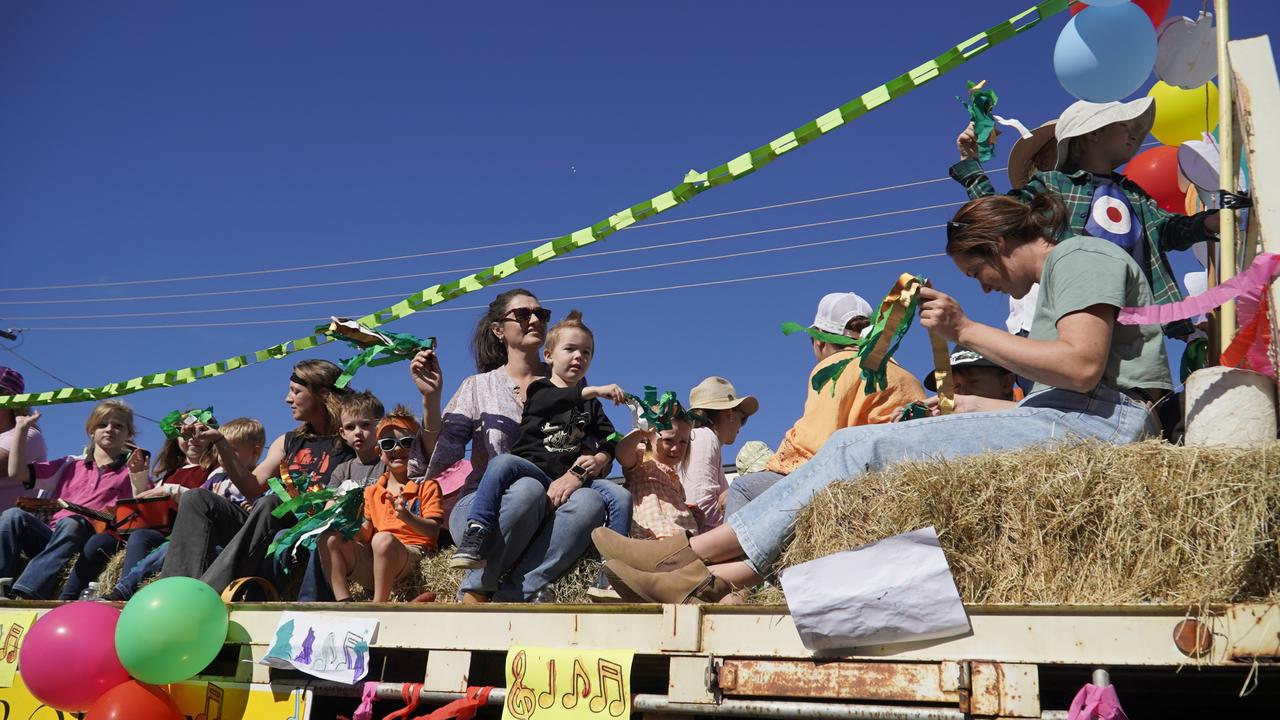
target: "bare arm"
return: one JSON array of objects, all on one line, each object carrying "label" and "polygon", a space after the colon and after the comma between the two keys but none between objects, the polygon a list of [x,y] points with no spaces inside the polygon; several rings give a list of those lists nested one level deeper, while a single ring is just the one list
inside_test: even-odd
[{"label": "bare arm", "polygon": [[949,339],[971,348],[993,362],[1017,374],[1050,386],[1081,392],[1092,391],[1101,380],[1107,361],[1117,309],[1111,305],[1097,304],[1063,316],[1057,322],[1058,340],[1031,340],[968,319],[955,299],[931,288],[923,288],[920,293],[924,301],[921,307],[921,323]]},{"label": "bare arm", "polygon": [[30,427],[38,421],[41,414],[37,411],[32,411],[31,415],[15,417],[14,437],[12,448],[8,455],[7,469],[9,477],[17,483],[27,483],[30,479],[30,471],[26,459],[26,445],[27,437]]},{"label": "bare arm", "polygon": [[423,412],[419,440],[424,456],[430,460],[442,427],[442,417],[440,399],[443,378],[438,358],[433,350],[425,350],[418,353],[410,363],[411,378],[422,397]]},{"label": "bare arm", "polygon": [[215,447],[220,463],[228,478],[247,499],[252,499],[266,492],[268,479],[277,475],[285,454],[284,435],[277,437],[272,443],[264,459],[256,468],[250,469],[241,462],[234,449],[217,429],[201,425],[197,427],[190,441],[197,444],[211,444]]},{"label": "bare arm", "polygon": [[633,430],[619,441],[615,449],[615,458],[624,470],[634,467],[640,460],[641,446],[647,438],[647,433],[641,430]]}]

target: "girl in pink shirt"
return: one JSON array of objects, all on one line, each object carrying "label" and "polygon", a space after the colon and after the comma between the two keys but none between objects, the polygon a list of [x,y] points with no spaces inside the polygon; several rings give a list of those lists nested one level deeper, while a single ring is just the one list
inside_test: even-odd
[{"label": "girl in pink shirt", "polygon": [[[40,479],[50,479],[54,485],[54,496],[97,510],[105,510],[120,500],[147,489],[149,482],[145,457],[136,448],[131,454],[126,446],[134,435],[133,410],[120,400],[105,400],[95,406],[85,426],[90,442],[83,457],[70,456],[47,462],[26,463],[25,439],[30,427],[39,419],[39,412],[17,417],[15,424],[17,437],[9,455],[8,468],[10,477],[28,485]],[[12,597],[47,600],[52,596],[67,562],[82,551],[85,543],[93,534],[93,527],[86,518],[67,509],[58,510],[48,524],[25,510],[11,508],[0,514],[0,577],[13,577],[24,554],[31,560],[12,586]]]}]

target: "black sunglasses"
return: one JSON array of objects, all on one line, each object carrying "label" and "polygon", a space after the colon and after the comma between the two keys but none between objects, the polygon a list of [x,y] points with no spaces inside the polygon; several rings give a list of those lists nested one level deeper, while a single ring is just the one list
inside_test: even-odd
[{"label": "black sunglasses", "polygon": [[551,317],[552,313],[550,309],[544,307],[530,308],[521,307],[509,310],[507,314],[512,316],[512,319],[522,324],[528,324],[532,317],[536,316],[544,324],[548,322]]},{"label": "black sunglasses", "polygon": [[386,452],[390,452],[394,450],[398,447],[404,449],[408,449],[412,447],[414,440],[413,436],[407,436],[398,438],[382,438],[378,439],[378,446],[381,451]]},{"label": "black sunglasses", "polygon": [[971,224],[964,222],[948,221],[946,225],[946,235],[948,243],[952,242],[954,239],[955,232],[969,226]]}]

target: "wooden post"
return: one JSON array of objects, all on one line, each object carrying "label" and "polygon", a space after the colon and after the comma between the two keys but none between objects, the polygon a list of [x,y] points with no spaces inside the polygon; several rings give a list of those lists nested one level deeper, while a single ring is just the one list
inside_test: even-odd
[{"label": "wooden post", "polygon": [[[1239,161],[1235,150],[1234,113],[1234,95],[1232,71],[1228,49],[1229,33],[1228,0],[1215,0],[1218,56],[1220,176],[1220,188],[1235,192]],[[1223,211],[1219,213],[1220,229],[1220,243],[1218,281],[1224,282],[1234,277],[1237,271],[1236,217],[1232,211]],[[1234,302],[1227,302],[1217,312],[1218,346],[1219,351],[1227,347],[1236,333],[1236,310]]]}]

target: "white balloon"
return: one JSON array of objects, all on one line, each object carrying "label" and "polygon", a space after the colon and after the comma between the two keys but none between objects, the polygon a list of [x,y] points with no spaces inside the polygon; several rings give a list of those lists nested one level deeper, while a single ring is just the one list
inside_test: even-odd
[{"label": "white balloon", "polygon": [[1194,21],[1186,17],[1170,17],[1163,22],[1158,30],[1157,53],[1155,72],[1158,78],[1171,85],[1185,89],[1200,88],[1217,75],[1217,58],[1216,35],[1212,14],[1202,12],[1198,20]]}]

